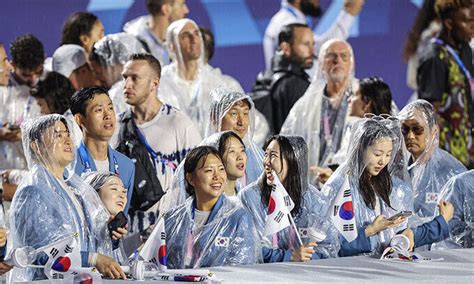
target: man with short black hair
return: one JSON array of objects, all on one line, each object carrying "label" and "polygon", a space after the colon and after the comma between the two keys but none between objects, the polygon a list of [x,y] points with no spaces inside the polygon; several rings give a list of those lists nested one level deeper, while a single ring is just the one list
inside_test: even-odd
[{"label": "man with short black hair", "polygon": [[75,120],[82,130],[83,140],[78,149],[78,158],[75,167],[75,172],[80,176],[84,173],[94,171],[101,171],[112,172],[118,175],[127,189],[127,203],[122,211],[127,214],[132,196],[134,185],[135,167],[133,162],[126,156],[109,146],[109,142],[115,130],[116,124],[116,116],[112,102],[109,97],[107,90],[101,87],[91,86],[83,89],[77,92],[72,96],[71,103],[71,111],[74,116]]},{"label": "man with short black hair", "polygon": [[45,55],[43,45],[33,34],[29,34],[17,37],[10,46],[10,53],[12,57],[12,65],[14,69],[12,80],[13,78],[16,84],[17,85],[26,85],[31,88],[36,85],[43,73],[43,66],[45,59]]},{"label": "man with short black hair", "polygon": [[144,45],[146,50],[157,58],[163,66],[169,64],[170,60],[167,47],[165,43],[166,39],[166,30],[171,23],[177,20],[184,18],[189,12],[188,6],[186,4],[186,0],[146,0],[146,5],[149,15],[140,17],[128,22],[124,26],[124,31],[137,37]]},{"label": "man with short black hair", "polygon": [[120,129],[114,136],[114,145],[118,145],[116,149],[135,161],[136,172],[135,177],[135,190],[131,202],[130,213],[132,221],[131,231],[142,232],[155,223],[158,217],[159,212],[164,212],[175,206],[176,199],[170,194],[166,194],[171,185],[176,167],[185,157],[187,153],[201,141],[199,133],[191,120],[182,112],[175,108],[160,101],[157,96],[157,92],[160,82],[161,66],[158,60],[151,54],[131,54],[129,61],[125,64],[122,74],[124,82],[124,94],[126,103],[132,106],[119,117]]},{"label": "man with short black hair", "polygon": [[270,127],[271,133],[278,134],[289,112],[298,99],[304,94],[310,83],[309,77],[305,70],[310,69],[313,65],[313,57],[314,43],[313,32],[306,24],[294,23],[283,27],[279,35],[279,50],[274,56],[271,70],[259,75],[256,83],[254,87],[254,93],[265,84],[270,84],[268,88],[269,92],[268,96],[263,97],[256,101],[256,105],[265,116]]}]

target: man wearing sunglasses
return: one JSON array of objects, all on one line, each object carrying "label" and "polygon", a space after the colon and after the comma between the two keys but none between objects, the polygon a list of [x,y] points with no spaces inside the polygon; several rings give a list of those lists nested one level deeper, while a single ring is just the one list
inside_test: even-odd
[{"label": "man wearing sunglasses", "polygon": [[[439,147],[439,129],[434,108],[432,104],[424,100],[416,100],[403,108],[400,112],[398,116],[401,122],[401,130],[407,150],[411,153],[408,168],[413,189],[414,207],[415,216],[410,219],[411,225],[416,226],[432,221],[438,214],[438,207],[440,212],[450,213],[459,213],[454,211],[453,205],[445,200],[452,194],[456,195],[458,192],[444,192],[442,189],[449,179],[458,174],[466,171],[465,166],[452,155]],[[447,224],[442,219],[438,218],[438,225],[431,230],[430,234],[436,234],[438,242],[431,245],[430,249],[441,248],[455,248],[460,247],[459,238],[453,237],[460,231],[455,228],[449,228]],[[462,208],[463,204],[457,204],[456,198],[451,198],[456,208]],[[451,237],[443,241],[439,241],[449,236]]]}]

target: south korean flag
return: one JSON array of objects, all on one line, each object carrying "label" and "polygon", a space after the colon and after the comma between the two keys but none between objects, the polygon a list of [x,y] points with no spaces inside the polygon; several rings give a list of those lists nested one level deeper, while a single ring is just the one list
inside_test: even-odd
[{"label": "south korean flag", "polygon": [[290,226],[290,222],[289,217],[291,210],[295,207],[294,203],[283,186],[279,180],[277,175],[273,171],[273,181],[272,192],[269,201],[265,227],[264,234],[266,236],[271,235],[280,231],[289,226]]},{"label": "south korean flag", "polygon": [[348,179],[346,179],[343,185],[337,195],[330,209],[330,213],[331,219],[333,223],[338,230],[349,243],[354,240],[358,237],[352,198]]},{"label": "south korean flag", "polygon": [[[42,251],[49,257],[44,269],[45,275],[50,279],[63,279],[72,281],[73,279],[80,278],[91,279],[95,280],[100,279],[100,273],[93,268],[81,268],[81,258],[78,238],[80,234],[76,233],[74,235],[68,236],[53,243],[38,249],[37,252]],[[93,282],[97,284],[97,281]]]}]

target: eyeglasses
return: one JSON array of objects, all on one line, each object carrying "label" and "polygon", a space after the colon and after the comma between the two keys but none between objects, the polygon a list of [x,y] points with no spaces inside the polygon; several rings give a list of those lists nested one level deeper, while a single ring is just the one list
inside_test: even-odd
[{"label": "eyeglasses", "polygon": [[414,133],[414,134],[418,136],[423,134],[424,132],[424,127],[420,126],[413,126],[411,127],[406,125],[402,125],[401,130],[401,131],[404,136],[408,135],[410,131]]},{"label": "eyeglasses", "polygon": [[336,59],[338,56],[340,57],[342,61],[346,62],[350,60],[351,54],[347,52],[348,53],[338,53],[330,52],[332,53],[328,53],[325,55],[325,59],[328,60],[332,61]]}]

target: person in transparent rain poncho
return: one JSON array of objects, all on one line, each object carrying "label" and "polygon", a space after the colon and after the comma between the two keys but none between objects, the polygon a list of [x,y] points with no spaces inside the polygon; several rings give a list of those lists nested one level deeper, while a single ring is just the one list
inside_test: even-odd
[{"label": "person in transparent rain poncho", "polygon": [[[411,177],[414,197],[414,211],[419,218],[411,218],[413,225],[417,225],[432,220],[438,213],[438,196],[446,182],[452,177],[467,170],[464,165],[450,154],[439,147],[439,130],[435,112],[433,106],[428,102],[424,100],[416,100],[403,108],[399,113],[398,117],[401,121],[405,144],[410,154],[409,164],[408,169]],[[432,248],[439,247],[450,248],[458,247],[452,239],[448,239],[441,243],[434,244]]]},{"label": "person in transparent rain poncho", "polygon": [[[236,92],[245,93],[240,83],[234,78],[229,75],[223,73],[219,68],[211,66],[209,62],[212,58],[214,54],[214,36],[212,32],[204,27],[200,27],[200,32],[201,30],[205,50],[203,72],[208,73],[214,73],[214,75],[221,78],[224,83],[222,84],[228,91],[226,92]],[[258,132],[254,132],[253,139],[259,146],[263,145],[269,135],[270,129],[267,121],[264,115],[255,108],[253,108],[254,119],[255,129],[258,129]],[[211,110],[214,103],[218,103],[213,100],[211,103]],[[216,97],[212,97],[212,99]]]},{"label": "person in transparent rain poncho", "polygon": [[474,170],[471,170],[452,177],[445,185],[440,194],[441,198],[448,200],[453,203],[454,209],[454,216],[449,223],[451,239],[464,248],[472,248],[473,246],[474,234],[473,236],[474,228]]},{"label": "person in transparent rain poncho", "polygon": [[295,104],[291,110],[281,129],[280,134],[299,135],[305,139],[310,147],[309,152],[310,180],[312,184],[317,184],[317,174],[321,168],[326,168],[333,164],[332,158],[340,147],[343,131],[347,122],[347,116],[348,98],[356,91],[357,81],[354,77],[354,56],[350,44],[342,40],[328,40],[321,48],[318,59],[319,69],[305,93]]},{"label": "person in transparent rain poncho", "polygon": [[[217,149],[226,169],[227,178],[227,182],[224,187],[224,193],[231,199],[237,199],[234,198],[243,187],[242,184],[245,180],[245,174],[247,163],[247,159],[246,146],[240,137],[234,131],[224,131],[222,132],[214,133],[202,141],[198,146],[210,146]],[[186,191],[186,181],[184,171],[184,166],[186,159],[184,159],[178,167],[174,177],[172,189],[169,194],[173,196],[172,199],[174,202],[173,206],[182,204],[190,196]]]},{"label": "person in transparent rain poncho", "polygon": [[[27,246],[38,248],[49,244],[74,234],[78,234],[78,242],[80,247],[82,267],[95,266],[104,275],[113,278],[126,278],[119,265],[107,255],[111,255],[112,246],[107,227],[109,215],[96,192],[78,176],[74,173],[75,151],[70,132],[71,126],[63,115],[52,114],[29,120],[22,125],[24,151],[27,159],[29,172],[20,185],[14,197],[10,211],[10,233],[15,248]],[[15,269],[11,274],[13,281],[28,281],[45,277],[41,269],[31,268]],[[48,258],[40,254],[36,260],[37,264],[44,265]]]},{"label": "person in transparent rain poncho", "polygon": [[[324,216],[327,211],[327,201],[313,186],[308,183],[308,155],[308,147],[303,138],[298,136],[283,136],[277,135],[272,137],[267,141],[264,163],[265,170],[261,175],[259,179],[246,187],[238,195],[243,205],[251,212],[262,242],[263,262],[305,261],[336,256],[339,249],[334,242],[337,233]],[[298,232],[291,226],[273,235],[263,236],[273,181],[272,170],[277,174],[282,184],[295,204],[294,208],[291,212],[295,222]],[[317,245],[302,232],[311,230],[323,231],[327,236],[325,240]],[[304,245],[298,243],[296,233],[301,234]]]},{"label": "person in transparent rain poncho", "polygon": [[245,178],[240,180],[242,187],[258,179],[263,170],[263,151],[255,141],[254,137],[256,130],[255,124],[256,120],[256,109],[250,97],[244,93],[231,90],[231,89],[220,87],[212,90],[210,94],[211,100],[208,123],[206,129],[206,138],[214,133],[229,130],[235,132],[244,142],[246,147],[247,159],[246,173]]},{"label": "person in transparent rain poncho", "polygon": [[124,83],[121,74],[123,67],[133,53],[141,53],[145,51],[142,45],[135,36],[125,33],[108,34],[94,44],[94,48],[90,57],[91,66],[93,66],[96,78],[100,82],[101,86],[109,90],[109,94],[114,106],[115,111],[117,115],[123,112],[129,108],[125,101],[123,93],[123,87]]},{"label": "person in transparent rain poncho", "polygon": [[[363,118],[365,114],[383,115],[384,114],[396,115],[398,113],[398,109],[392,98],[391,90],[387,84],[380,77],[369,77],[360,80],[358,90],[353,95],[349,97],[348,108],[348,120],[343,131],[343,136],[340,149],[335,154],[332,160],[334,167],[338,166],[344,162],[347,156],[348,148],[351,143],[350,138],[352,126],[358,118]],[[324,184],[329,178],[333,171],[331,168],[320,168],[317,174],[319,181]]]},{"label": "person in transparent rain poncho", "polygon": [[[110,172],[100,171],[98,172],[91,172],[87,173],[82,177],[86,183],[90,184],[92,188],[94,188],[98,194],[102,202],[110,215],[111,220],[120,212],[123,212],[127,203],[127,190],[120,178],[117,174]],[[126,255],[120,240],[121,236],[126,234],[127,232],[126,228],[119,228],[116,230],[121,233],[112,232],[113,255],[112,256],[116,261],[122,264],[126,262]]]},{"label": "person in transparent rain poncho", "polygon": [[[413,203],[412,190],[406,172],[406,167],[403,155],[403,147],[399,121],[395,118],[375,116],[374,117],[361,119],[353,127],[353,132],[351,137],[352,145],[349,149],[348,159],[334,173],[322,189],[322,193],[329,198],[331,205],[327,214],[337,213],[332,219],[332,223],[340,233],[338,238],[340,245],[339,256],[349,256],[363,254],[380,254],[394,235],[402,230],[405,235],[410,239],[410,248],[417,247],[445,238],[446,234],[439,234],[440,230],[447,227],[446,223],[453,217],[449,212],[450,204],[446,202],[442,203],[441,215],[429,222],[412,229],[406,229],[406,216],[389,218],[402,211],[413,211]],[[344,223],[348,228],[353,227],[350,231],[344,230]],[[338,198],[346,202],[337,202]],[[351,204],[348,209],[346,203]]]},{"label": "person in transparent rain poncho", "polygon": [[203,137],[208,118],[208,112],[210,101],[209,93],[214,88],[225,85],[226,82],[214,72],[206,72],[203,67],[204,65],[204,50],[202,37],[199,28],[195,22],[189,19],[182,19],[172,23],[168,28],[166,42],[169,48],[172,63],[163,67],[162,78],[158,93],[158,96],[163,102],[171,105],[183,111],[195,122]]},{"label": "person in transparent rain poncho", "polygon": [[218,152],[215,148],[208,146],[200,146],[192,150],[186,157],[184,168],[186,180],[186,190],[190,196],[186,202],[166,213],[165,217],[165,223],[167,251],[167,262],[168,268],[191,268],[251,264],[261,262],[261,249],[259,245],[259,238],[250,213],[242,207],[239,203],[229,199],[223,192],[227,179],[226,171]]}]

